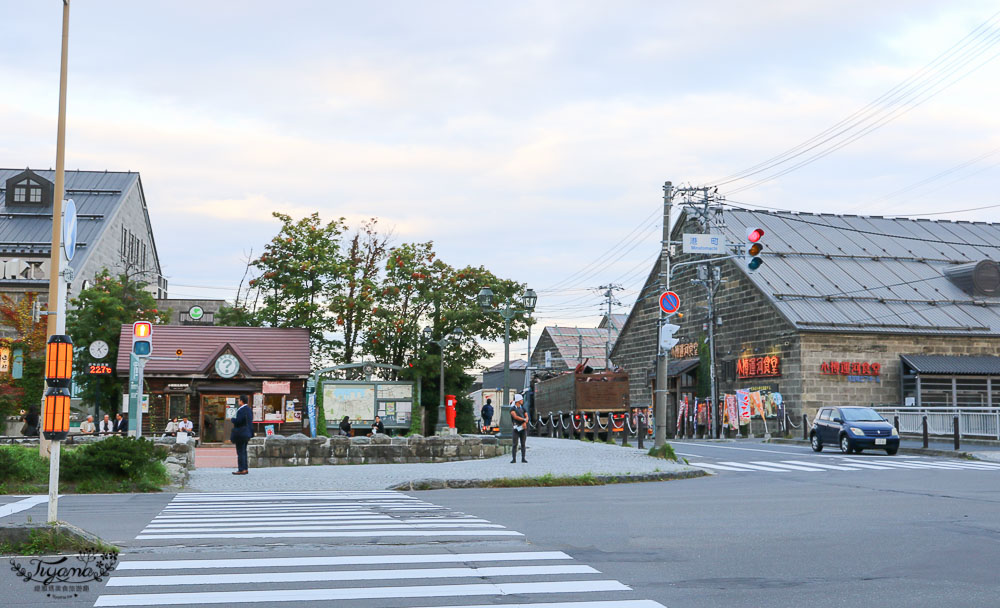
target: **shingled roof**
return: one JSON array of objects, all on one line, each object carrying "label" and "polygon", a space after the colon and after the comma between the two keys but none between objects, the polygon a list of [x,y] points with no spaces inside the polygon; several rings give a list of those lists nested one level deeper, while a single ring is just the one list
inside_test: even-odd
[{"label": "shingled roof", "polygon": [[[153,356],[173,356],[177,349],[184,350],[180,360],[149,360],[145,368],[146,375],[207,376],[213,375],[215,360],[224,352],[233,352],[241,362],[241,374],[266,377],[307,376],[311,371],[309,336],[307,329],[287,328],[159,325],[153,327]],[[117,365],[118,376],[128,376],[132,325],[121,326]]]},{"label": "shingled roof", "polygon": [[969,293],[946,275],[946,271],[977,262],[1000,259],[1000,224],[974,222],[740,210],[726,210],[724,231],[730,243],[743,243],[748,227],[764,228],[764,265],[748,276],[788,321],[803,331],[818,331],[971,335],[1000,335],[1000,295]]}]

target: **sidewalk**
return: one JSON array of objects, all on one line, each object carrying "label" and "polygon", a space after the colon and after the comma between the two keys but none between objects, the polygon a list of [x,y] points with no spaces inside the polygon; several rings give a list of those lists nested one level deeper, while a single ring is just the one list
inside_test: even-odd
[{"label": "sidewalk", "polygon": [[230,469],[198,467],[191,475],[185,490],[203,492],[305,490],[383,490],[403,483],[426,480],[466,481],[522,477],[598,475],[635,476],[663,473],[681,476],[704,473],[699,469],[648,456],[644,450],[575,440],[532,437],[528,439],[527,463],[511,464],[509,456],[480,460],[440,463],[305,466],[287,467],[253,468],[246,476],[233,476]]}]

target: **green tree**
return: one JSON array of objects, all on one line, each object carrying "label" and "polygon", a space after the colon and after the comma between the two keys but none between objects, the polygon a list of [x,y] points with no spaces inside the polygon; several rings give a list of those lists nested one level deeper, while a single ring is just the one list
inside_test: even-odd
[{"label": "green tree", "polygon": [[337,347],[341,342],[331,335],[329,307],[330,298],[342,288],[345,266],[340,249],[340,238],[344,231],[343,217],[323,224],[316,212],[295,222],[290,216],[276,212],[271,214],[283,223],[279,232],[265,248],[264,253],[251,263],[261,273],[248,284],[259,292],[260,306],[247,314],[246,324],[260,324],[275,327],[305,328],[309,330],[312,363],[318,366],[333,359]]},{"label": "green tree", "polygon": [[96,404],[99,412],[111,413],[117,410],[117,404],[121,402],[121,385],[116,373],[109,375],[90,375],[85,372],[91,359],[85,348],[94,341],[101,340],[108,344],[109,352],[105,360],[115,369],[122,326],[138,321],[149,321],[155,324],[167,324],[170,312],[157,310],[156,299],[146,289],[147,283],[133,280],[125,273],[113,278],[106,268],[95,277],[93,286],[83,290],[71,302],[71,308],[67,312],[66,322],[67,332],[73,340],[78,354],[74,357],[75,381],[81,388],[81,395],[84,400]]},{"label": "green tree", "polygon": [[362,224],[345,245],[342,287],[330,297],[330,310],[335,319],[337,330],[342,336],[342,350],[335,359],[341,364],[353,363],[357,355],[363,354],[362,339],[374,313],[386,251],[388,235],[379,234],[376,229],[377,219],[373,218]]}]

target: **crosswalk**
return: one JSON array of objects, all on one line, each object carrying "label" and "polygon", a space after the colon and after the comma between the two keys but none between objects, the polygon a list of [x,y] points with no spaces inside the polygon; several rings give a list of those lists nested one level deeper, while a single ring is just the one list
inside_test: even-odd
[{"label": "crosswalk", "polygon": [[735,472],[763,472],[774,473],[798,471],[820,473],[824,472],[855,471],[942,470],[969,471],[1000,471],[1000,463],[951,459],[909,458],[866,458],[846,457],[823,457],[821,462],[817,459],[809,460],[774,460],[690,462],[691,466],[699,467],[711,470]]},{"label": "crosswalk", "polygon": [[[396,492],[326,492],[179,493],[136,537],[137,549],[124,555],[94,606],[195,606],[238,603],[286,605],[301,602],[333,602],[349,606],[485,608],[491,606],[522,608],[664,608],[660,603],[635,597],[633,589],[560,551],[530,549],[521,532]],[[231,552],[225,557],[190,558],[186,552],[174,559],[161,559],[163,546],[243,543],[255,538],[268,547],[267,553]],[[296,554],[296,542],[280,539],[311,539],[310,550]],[[156,548],[153,558],[139,550],[145,545]],[[316,542],[325,543],[317,555]]]}]

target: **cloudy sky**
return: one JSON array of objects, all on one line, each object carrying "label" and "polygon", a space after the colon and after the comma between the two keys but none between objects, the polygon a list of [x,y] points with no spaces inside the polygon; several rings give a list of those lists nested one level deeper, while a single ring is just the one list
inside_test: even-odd
[{"label": "cloudy sky", "polygon": [[[883,126],[815,162],[766,183],[754,183],[767,172],[719,188],[734,201],[808,211],[902,215],[953,212],[935,219],[994,220],[1000,207],[960,211],[999,204],[995,188],[1000,170],[1000,58],[1000,17],[993,1],[680,2],[511,1],[389,2],[74,0],[71,15],[67,169],[140,171],[171,296],[232,298],[249,251],[259,251],[278,227],[270,211],[358,219],[375,216],[402,241],[433,240],[441,257],[453,265],[479,264],[538,289],[541,323],[592,325],[599,320],[598,284],[623,283],[621,312],[627,312],[658,250],[662,182],[707,184],[762,162],[820,133],[914,76],[912,95],[872,106],[871,126],[891,117]],[[0,166],[54,166],[61,2],[1,0],[4,36],[0,37]],[[919,71],[951,48],[946,60]]]}]

